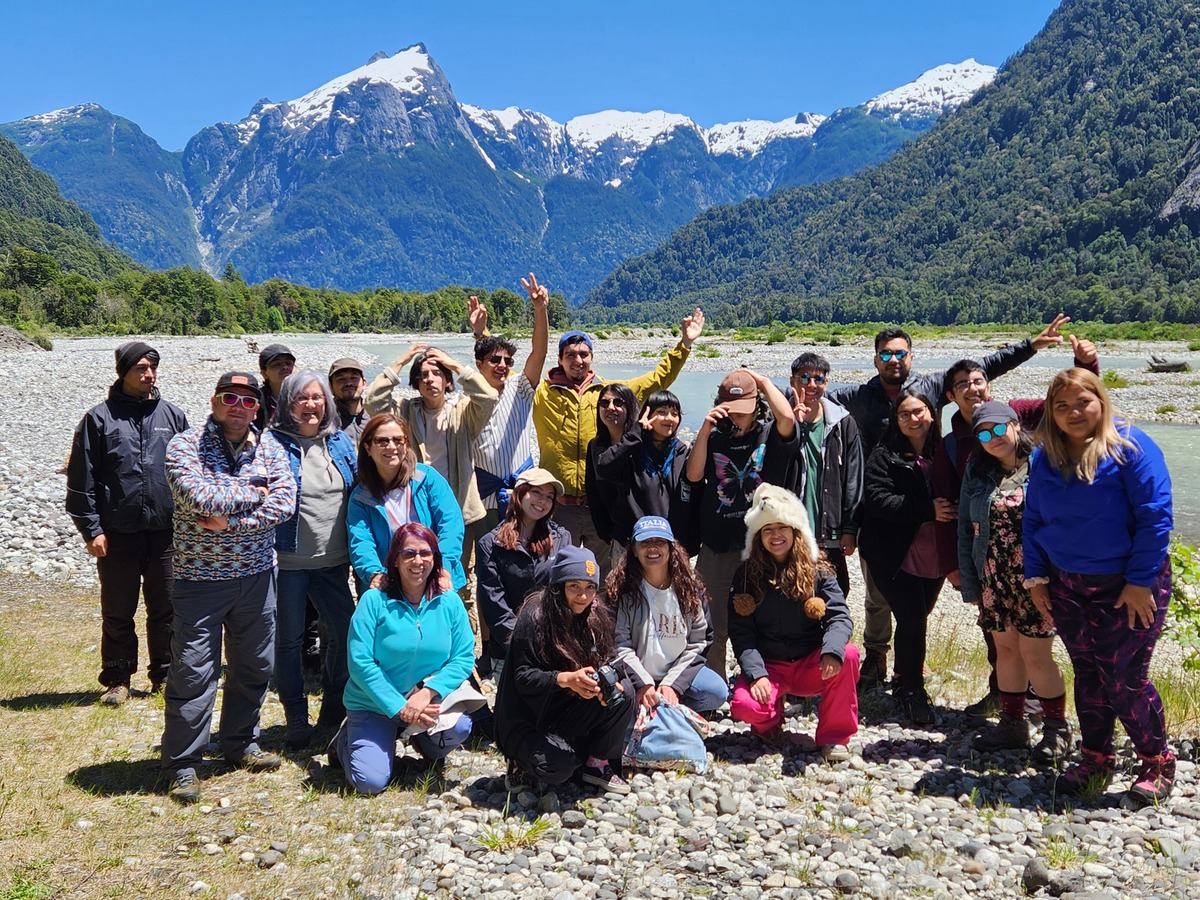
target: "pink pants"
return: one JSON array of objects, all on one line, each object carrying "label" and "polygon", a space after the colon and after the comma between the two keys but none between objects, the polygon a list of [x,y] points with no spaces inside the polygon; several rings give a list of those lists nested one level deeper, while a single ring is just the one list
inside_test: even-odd
[{"label": "pink pants", "polygon": [[842,668],[838,675],[827,681],[822,680],[820,672],[821,650],[791,662],[764,660],[771,689],[768,703],[761,704],[750,694],[750,683],[744,674],[738,677],[731,702],[731,714],[735,720],[747,722],[755,734],[764,734],[779,726],[783,720],[783,701],[786,694],[808,697],[821,695],[815,739],[818,745],[846,744],[857,731],[858,721],[857,683],[859,676],[859,651],[853,643],[847,643]]}]

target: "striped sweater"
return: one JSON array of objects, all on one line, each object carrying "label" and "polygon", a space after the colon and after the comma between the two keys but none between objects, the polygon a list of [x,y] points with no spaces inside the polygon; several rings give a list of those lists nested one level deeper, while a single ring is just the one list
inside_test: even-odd
[{"label": "striped sweater", "polygon": [[[294,514],[297,491],[286,453],[272,435],[260,435],[253,429],[237,460],[232,458],[220,426],[210,419],[205,424],[177,434],[168,444],[165,462],[167,477],[174,499],[174,578],[184,580],[207,581],[225,580],[258,574],[272,568],[276,564],[274,527]],[[197,523],[197,516],[222,516],[228,518],[229,529],[218,532],[202,529]],[[259,487],[268,489],[265,498]]]}]

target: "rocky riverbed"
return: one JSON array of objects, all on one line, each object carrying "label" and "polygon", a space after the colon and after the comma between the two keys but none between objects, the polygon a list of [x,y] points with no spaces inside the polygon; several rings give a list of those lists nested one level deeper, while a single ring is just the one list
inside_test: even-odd
[{"label": "rocky riverbed", "polygon": [[[816,718],[803,703],[790,710],[788,739],[767,745],[727,718],[714,722],[713,764],[706,776],[660,773],[634,776],[631,796],[600,796],[580,787],[505,795],[502,757],[487,748],[453,753],[441,784],[409,779],[408,788],[370,800],[342,799],[334,817],[305,814],[300,804],[343,786],[341,775],[324,766],[324,756],[301,757],[244,788],[232,774],[206,779],[204,805],[183,812],[160,798],[138,801],[148,815],[191,836],[181,846],[245,874],[245,891],[220,896],[489,897],[827,897],[857,894],[873,897],[1017,896],[1026,891],[1074,897],[1200,897],[1200,821],[1193,745],[1182,740],[1176,793],[1159,809],[1124,809],[1119,788],[1130,783],[1130,750],[1111,792],[1069,805],[1056,798],[1053,777],[1024,767],[1018,753],[976,754],[968,739],[979,723],[956,711],[980,689],[941,671],[931,682],[931,692],[942,707],[937,725],[919,730],[899,723],[890,698],[881,691],[864,696],[861,728],[849,763],[823,763],[811,740]],[[47,594],[58,580],[94,585],[94,567],[62,508],[65,462],[73,427],[87,408],[102,399],[113,380],[113,339],[57,340],[53,351],[5,350],[0,365],[13,397],[0,411],[0,570],[39,578],[22,583],[21,594]],[[241,339],[153,338],[163,357],[159,386],[198,424],[220,371],[257,366]],[[1144,376],[1129,369],[1130,386],[1116,395],[1123,409],[1141,421],[1172,416],[1196,422],[1194,376]],[[744,362],[782,379],[799,346],[744,344],[707,336],[701,341],[720,356],[697,356],[687,365],[716,374]],[[158,751],[146,733],[161,715],[152,697],[138,697],[116,716],[129,716],[129,726],[88,755],[154,763]],[[372,348],[408,342],[413,336],[304,337],[302,364],[324,369],[336,357],[354,355],[370,367],[384,364]],[[620,336],[597,344],[597,366],[642,363],[669,338]],[[162,896],[214,895],[200,863],[165,868]],[[934,641],[974,638],[970,612],[948,595],[935,615]],[[1061,359],[1028,365],[1004,378],[1002,396],[1038,396]],[[844,380],[865,379],[868,344],[823,348]],[[978,356],[996,343],[970,340],[921,343],[926,357]],[[1102,347],[1105,359],[1185,354],[1179,344]],[[281,712],[273,695],[264,714],[268,742],[279,729]],[[79,616],[99,636],[98,612]],[[861,589],[850,600],[856,620],[861,621]],[[1186,413],[1155,413],[1168,404]]]}]

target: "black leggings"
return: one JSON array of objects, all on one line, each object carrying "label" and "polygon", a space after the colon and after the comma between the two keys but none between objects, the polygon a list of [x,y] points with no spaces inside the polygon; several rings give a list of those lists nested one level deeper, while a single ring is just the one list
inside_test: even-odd
[{"label": "black leggings", "polygon": [[921,578],[900,570],[890,578],[875,576],[875,583],[891,609],[896,622],[895,641],[895,669],[903,689],[913,691],[923,687],[923,671],[926,652],[927,619],[937,600],[945,578]]},{"label": "black leggings", "polygon": [[605,759],[620,759],[626,733],[637,706],[632,698],[616,708],[603,706],[596,701],[572,705],[571,722],[564,721],[559,724],[562,733],[539,733],[532,728],[520,730],[505,741],[504,752],[538,781],[548,784],[559,784],[568,780],[589,756]]}]

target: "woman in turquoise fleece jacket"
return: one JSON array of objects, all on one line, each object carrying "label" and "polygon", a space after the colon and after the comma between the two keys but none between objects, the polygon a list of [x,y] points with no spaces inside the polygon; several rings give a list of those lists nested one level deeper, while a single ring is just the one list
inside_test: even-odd
[{"label": "woman in turquoise fleece jacket", "polygon": [[[438,723],[441,701],[466,681],[474,665],[474,640],[465,608],[455,592],[438,588],[443,559],[436,535],[425,525],[410,523],[398,527],[387,556],[388,590],[370,589],[363,595],[351,620],[348,644],[349,677],[344,696],[348,719],[330,745],[331,765],[340,762],[352,786],[361,793],[376,794],[385,789],[390,779],[398,731],[412,727],[428,729]],[[431,733],[426,730],[413,735],[412,744],[425,759],[437,760],[462,744],[470,734],[471,720],[465,713],[447,728]]]}]

